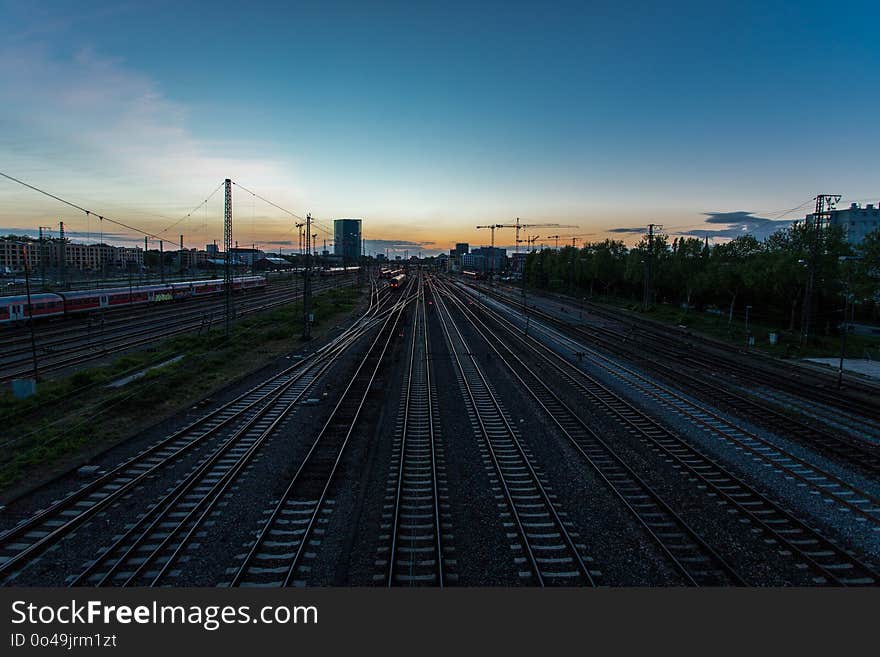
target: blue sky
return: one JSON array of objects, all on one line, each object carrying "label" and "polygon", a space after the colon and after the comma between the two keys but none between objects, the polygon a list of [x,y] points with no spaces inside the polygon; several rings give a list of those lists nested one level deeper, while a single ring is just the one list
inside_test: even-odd
[{"label": "blue sky", "polygon": [[[523,219],[579,225],[565,234],[638,237],[610,230],[659,222],[673,231],[725,230],[716,217],[750,213],[761,218],[797,218],[780,214],[820,193],[843,193],[845,201],[880,201],[877,156],[880,54],[877,3],[747,2],[651,3],[423,3],[25,2],[0,0],[0,169],[107,214],[157,232],[185,214],[228,176],[301,215],[363,217],[366,236],[435,250],[456,241],[486,242],[489,234],[474,225]],[[92,232],[83,215],[4,182],[0,184],[0,227],[32,227],[65,221],[79,231]],[[244,243],[291,241],[290,217],[242,194],[236,198],[236,234]],[[180,227],[193,245],[222,236],[219,195]],[[497,241],[510,245],[513,231],[503,231]]]}]

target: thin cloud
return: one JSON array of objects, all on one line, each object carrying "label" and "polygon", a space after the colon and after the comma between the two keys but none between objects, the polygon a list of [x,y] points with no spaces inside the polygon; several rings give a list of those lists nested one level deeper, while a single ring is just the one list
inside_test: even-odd
[{"label": "thin cloud", "polygon": [[705,213],[707,224],[719,224],[727,226],[721,229],[692,229],[678,234],[703,238],[707,237],[714,238],[734,239],[743,235],[750,234],[760,240],[764,240],[779,229],[790,226],[793,222],[792,220],[774,220],[756,216],[747,211],[735,211],[731,212],[715,212]]},{"label": "thin cloud", "polygon": [[5,168],[62,194],[74,193],[78,199],[122,207],[148,195],[164,206],[179,204],[184,212],[204,193],[224,178],[261,181],[258,191],[284,204],[291,195],[290,180],[296,177],[295,166],[274,156],[270,146],[256,142],[235,141],[209,142],[194,136],[189,107],[168,97],[153,79],[132,69],[122,59],[107,57],[90,48],[79,49],[72,58],[60,56],[45,46],[0,46],[0,103],[3,107],[2,127]]},{"label": "thin cloud", "polygon": [[[733,239],[749,233],[760,240],[765,239],[778,230],[790,226],[793,220],[775,220],[756,216],[748,211],[732,211],[730,212],[712,212],[704,213],[706,228],[690,228],[686,230],[670,230],[669,234],[703,238]],[[645,227],[617,227],[608,229],[608,233],[623,234],[645,234]],[[712,226],[725,226],[717,228]]]}]

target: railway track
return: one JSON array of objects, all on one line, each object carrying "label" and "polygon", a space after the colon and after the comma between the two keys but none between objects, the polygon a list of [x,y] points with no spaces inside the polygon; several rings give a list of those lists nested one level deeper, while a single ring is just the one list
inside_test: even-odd
[{"label": "railway track", "polygon": [[[106,564],[121,551],[126,557],[134,554],[129,539],[135,540],[135,549],[147,541],[133,538],[138,528],[168,530],[168,524],[151,523],[175,504],[191,505],[195,496],[216,495],[222,491],[212,486],[226,480],[240,462],[253,456],[253,451],[265,438],[263,430],[282,419],[307,388],[340,354],[373,327],[383,311],[378,294],[374,291],[369,308],[353,326],[325,346],[288,368],[156,443],[128,460],[0,534],[0,576],[10,582],[45,552],[102,512],[130,497],[156,475],[173,467],[192,468],[190,475],[142,516],[137,523],[96,560],[74,583],[107,583],[118,580],[118,573],[125,573],[124,564],[108,569]],[[174,535],[186,535],[181,525]],[[196,508],[205,508],[206,497]]]},{"label": "railway track", "polygon": [[[532,322],[533,334],[522,339],[533,356],[543,362],[552,374],[569,384],[594,406],[600,409],[648,447],[661,454],[678,469],[700,483],[701,489],[731,508],[766,535],[768,542],[779,546],[781,553],[793,559],[797,567],[810,571],[814,585],[880,585],[880,575],[873,568],[820,532],[792,514],[759,490],[675,433],[667,429],[605,385],[533,336],[540,323]],[[522,333],[522,327],[502,315],[479,299],[471,296],[485,316],[508,335]],[[866,505],[858,504],[859,497],[850,502],[841,497],[839,503],[853,504],[876,523],[876,515],[871,502]],[[565,336],[556,333],[555,340]],[[821,494],[829,495],[827,488]]]},{"label": "railway track", "polygon": [[567,336],[546,328],[542,328],[551,338],[568,344],[572,352],[590,356],[592,362],[625,384],[635,388],[722,441],[743,450],[785,476],[800,483],[818,495],[833,502],[838,510],[847,515],[853,515],[873,526],[880,526],[880,499],[792,452],[733,423],[703,404],[692,401],[673,389],[653,381],[631,368],[612,360],[602,353],[571,341]]},{"label": "railway track", "polygon": [[[707,362],[695,361],[686,354],[681,354],[680,349],[660,348],[654,340],[648,345],[644,340],[620,342],[620,335],[598,328],[579,326],[572,328],[572,333],[586,338],[608,350],[626,357],[636,358],[652,370],[703,399],[708,399],[781,435],[791,438],[872,475],[880,474],[880,444],[871,443],[848,434],[830,431],[818,423],[803,420],[793,414],[780,409],[772,403],[731,387],[743,381],[706,374]],[[691,370],[681,365],[689,362],[700,366]],[[662,352],[667,362],[660,361],[654,355]],[[862,426],[863,432],[871,422],[863,419]],[[559,322],[557,326],[564,327],[564,322]],[[670,362],[679,364],[673,367]]]},{"label": "railway track", "polygon": [[545,381],[556,380],[557,373],[530,366],[518,353],[527,353],[530,347],[516,334],[504,333],[505,341],[445,287],[444,291],[515,379],[554,423],[561,434],[618,498],[626,509],[636,520],[687,584],[693,586],[744,586],[748,583],[678,514],[666,503],[658,493],[624,461],[613,447],[590,427]]},{"label": "railway track", "polygon": [[[182,313],[179,308],[169,309],[167,316],[150,319],[151,325],[144,327],[128,322],[109,330],[105,329],[80,337],[63,333],[52,342],[39,344],[39,369],[41,374],[59,371],[164,339],[208,328],[223,320],[219,307],[210,306],[206,309],[199,309]],[[236,318],[272,309],[293,302],[301,297],[301,287],[292,286],[277,295],[261,294],[259,298],[243,297],[235,312]],[[10,351],[4,350],[0,356],[0,383],[31,374],[32,370],[30,347]],[[334,282],[318,288],[316,292],[340,286]],[[213,313],[219,313],[215,322]],[[206,310],[210,311],[206,322]],[[137,316],[132,321],[141,321]]]},{"label": "railway track", "polygon": [[421,277],[418,282],[416,305],[413,315],[408,363],[393,449],[392,472],[387,488],[381,538],[390,542],[381,549],[376,563],[384,569],[375,579],[389,586],[444,586],[450,577],[449,568],[455,561],[446,558],[451,522],[444,510],[446,485],[435,388],[431,370],[424,286]]},{"label": "railway track", "polygon": [[[225,309],[225,296],[221,293],[210,295],[140,304],[111,307],[104,309],[94,309],[89,312],[36,320],[38,348],[50,350],[54,347],[75,340],[92,340],[101,327],[101,317],[103,313],[105,330],[113,330],[146,320],[161,321],[173,319],[183,314],[197,316],[206,315]],[[30,352],[30,332],[26,321],[3,326],[2,331],[10,348],[4,351],[4,355],[16,355]],[[277,293],[287,293],[301,288],[300,281],[279,281],[265,288],[256,288],[235,292],[235,299],[245,299],[263,295],[268,290]]]},{"label": "railway track", "polygon": [[820,402],[841,412],[880,423],[880,405],[875,394],[867,390],[863,393],[855,389],[837,391],[835,374],[807,370],[774,358],[770,364],[766,359],[732,345],[688,332],[674,329],[653,320],[587,302],[583,308],[588,313],[627,327],[629,335],[637,335],[651,343],[654,349],[663,349],[676,356],[680,361],[700,370],[719,371],[752,387],[772,387],[785,392],[808,406]]},{"label": "railway track", "polygon": [[464,397],[475,433],[494,472],[493,482],[501,491],[499,505],[506,526],[511,529],[509,535],[522,582],[540,586],[596,586],[601,573],[584,554],[586,550],[555,499],[544,476],[534,464],[534,458],[513,427],[484,374],[475,361],[467,344],[441,296],[434,294],[438,316],[455,365],[458,382]]},{"label": "railway track", "polygon": [[[687,353],[682,353],[678,344],[672,352],[655,341],[634,341],[631,334],[624,335],[600,326],[574,325],[549,313],[529,308],[529,313],[569,334],[585,339],[603,350],[642,364],[647,368],[701,399],[712,399],[714,404],[720,405],[745,418],[778,434],[814,448],[829,456],[872,475],[880,474],[880,444],[871,443],[847,434],[830,431],[816,422],[808,422],[778,408],[772,403],[731,388],[735,381],[706,372],[706,365],[690,370],[684,364],[692,361]],[[667,362],[659,360],[658,354],[663,354]],[[865,420],[861,427],[865,431]]]},{"label": "railway track", "polygon": [[401,297],[387,314],[384,323],[369,347],[323,427],[280,498],[270,512],[229,584],[236,587],[271,586],[289,586],[295,583],[320,516],[331,509],[333,501],[328,496],[362,412],[391,345],[405,308],[413,298],[408,290],[400,293]]}]

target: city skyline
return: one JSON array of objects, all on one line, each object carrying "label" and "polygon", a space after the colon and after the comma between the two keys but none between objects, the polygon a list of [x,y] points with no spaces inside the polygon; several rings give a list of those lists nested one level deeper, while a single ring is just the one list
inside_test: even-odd
[{"label": "city skyline", "polygon": [[[6,37],[0,51],[1,170],[78,204],[175,241],[181,231],[191,247],[222,237],[222,194],[173,228],[227,176],[302,217],[308,212],[326,223],[341,217],[363,217],[367,247],[442,253],[459,241],[488,245],[490,235],[474,226],[523,220],[578,225],[558,232],[596,241],[610,236],[633,244],[648,222],[663,224],[667,232],[724,239],[746,230],[760,233],[802,217],[816,193],[841,193],[842,202],[878,203],[877,164],[869,147],[880,131],[872,117],[880,92],[872,82],[880,57],[869,27],[879,12],[870,5],[843,15],[823,11],[825,3],[762,7],[689,5],[685,19],[645,6],[636,19],[610,5],[559,5],[542,11],[528,4],[426,5],[414,13],[404,4],[276,7],[267,3],[244,15],[205,5],[133,7],[98,3],[85,10],[70,2],[41,4],[5,1]],[[3,179],[0,183],[0,225],[20,231],[64,221],[70,231],[97,235],[99,221]],[[297,248],[293,217],[236,189],[235,236],[242,244]],[[495,243],[513,248],[513,230],[501,230]],[[122,231],[119,240],[142,241],[136,231]]]}]

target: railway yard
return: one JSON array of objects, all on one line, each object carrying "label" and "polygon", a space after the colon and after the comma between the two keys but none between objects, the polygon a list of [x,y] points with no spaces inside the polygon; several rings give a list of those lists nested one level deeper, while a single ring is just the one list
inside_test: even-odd
[{"label": "railway yard", "polygon": [[[201,334],[224,323],[224,301],[222,294],[188,299],[186,305],[163,303],[116,308],[111,310],[101,309],[42,327],[36,332],[33,346],[28,328],[24,325],[5,327],[4,346],[0,355],[0,385],[33,372],[33,360],[37,359],[39,373],[43,375],[61,373],[175,336],[193,333]],[[234,317],[243,317],[283,306],[302,298],[302,279],[289,277],[275,280],[269,291],[263,288],[248,290],[238,295],[233,309]],[[316,280],[312,287],[316,293],[353,282],[352,276],[346,276],[341,280],[334,278]]]},{"label": "railway yard", "polygon": [[[839,390],[833,374],[759,356],[623,311],[551,297],[520,297],[520,290],[413,269],[387,280],[370,276],[361,302],[346,321],[190,408],[91,457],[88,462],[9,499],[0,516],[0,582],[26,586],[576,586],[878,586],[880,578],[880,393],[867,382],[849,377]],[[128,308],[44,326],[37,341],[42,373],[60,375],[183,332],[198,335],[223,322],[223,299],[214,297]],[[294,278],[236,296],[236,316],[254,315],[301,298],[303,280]],[[26,372],[34,349],[24,327],[7,327],[0,362],[3,383]],[[354,283],[348,277],[315,282],[316,291]]]}]

